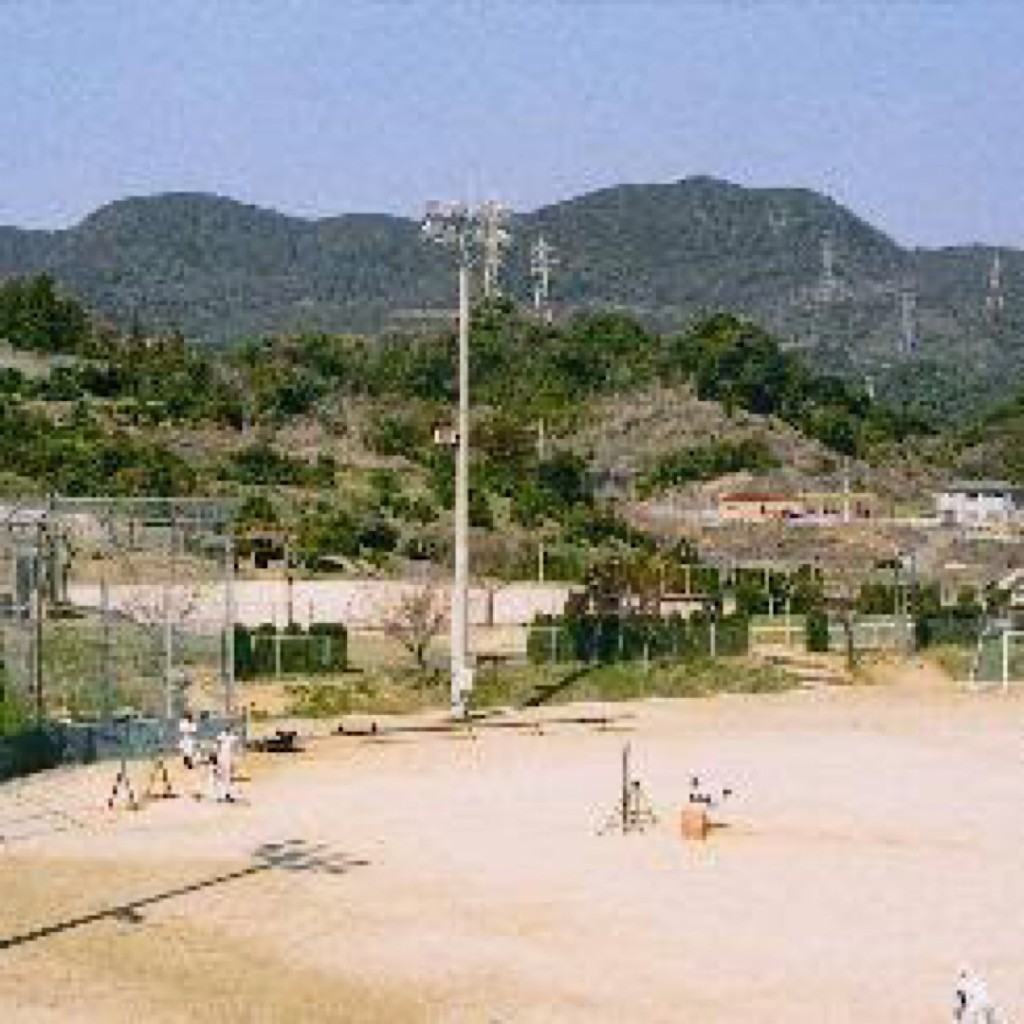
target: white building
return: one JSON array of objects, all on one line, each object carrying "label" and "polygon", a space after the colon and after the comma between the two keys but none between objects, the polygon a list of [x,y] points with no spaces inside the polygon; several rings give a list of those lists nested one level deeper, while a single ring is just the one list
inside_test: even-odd
[{"label": "white building", "polygon": [[981,480],[953,482],[935,494],[936,512],[941,522],[963,526],[994,526],[1014,521],[1020,509],[1020,490],[1008,481]]}]

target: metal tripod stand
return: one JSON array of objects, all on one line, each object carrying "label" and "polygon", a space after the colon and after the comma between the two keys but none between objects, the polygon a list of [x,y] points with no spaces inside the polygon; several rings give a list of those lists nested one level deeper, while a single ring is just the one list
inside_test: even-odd
[{"label": "metal tripod stand", "polygon": [[619,798],[614,808],[610,811],[599,829],[597,834],[604,834],[610,831],[616,831],[624,834],[635,831],[641,832],[657,823],[657,816],[638,779],[633,776],[631,766],[631,744],[627,742],[623,747],[621,759],[621,789]]}]

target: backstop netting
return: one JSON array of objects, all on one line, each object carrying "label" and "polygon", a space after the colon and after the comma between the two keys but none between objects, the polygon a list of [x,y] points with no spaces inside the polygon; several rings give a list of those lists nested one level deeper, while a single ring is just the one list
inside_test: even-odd
[{"label": "backstop netting", "polygon": [[5,507],[0,515],[0,652],[3,686],[37,719],[95,723],[131,719],[165,724],[177,718],[186,704],[198,713],[231,714],[234,709],[234,654],[232,505],[208,499],[57,499]]}]

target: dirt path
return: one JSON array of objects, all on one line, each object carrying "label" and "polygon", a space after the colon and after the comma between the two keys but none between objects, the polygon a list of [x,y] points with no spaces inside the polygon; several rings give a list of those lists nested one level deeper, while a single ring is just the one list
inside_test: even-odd
[{"label": "dirt path", "polygon": [[[930,1021],[947,1019],[955,968],[967,961],[983,973],[1008,1019],[1024,1015],[1024,934],[1013,908],[1024,904],[1019,852],[1024,842],[1024,778],[1018,697],[971,697],[914,670],[888,685],[638,705],[624,732],[554,724],[538,735],[497,729],[472,739],[436,734],[383,739],[326,738],[293,760],[252,759],[246,805],[226,808],[181,798],[110,818],[95,811],[80,827],[40,833],[0,848],[0,1019],[7,1021],[464,1021],[471,1022],[696,1021]],[[619,752],[626,739],[661,822],[647,835],[596,836],[596,828],[617,797]],[[706,844],[684,844],[677,836],[677,814],[694,770],[735,788],[725,827]],[[85,805],[105,780],[94,770],[36,782]],[[0,788],[0,830],[13,801]]]}]

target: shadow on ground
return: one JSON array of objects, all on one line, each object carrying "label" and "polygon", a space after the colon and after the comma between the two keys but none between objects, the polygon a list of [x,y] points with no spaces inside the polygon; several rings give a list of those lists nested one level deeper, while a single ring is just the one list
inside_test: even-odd
[{"label": "shadow on ground", "polygon": [[353,868],[368,866],[370,862],[333,850],[324,843],[311,843],[298,839],[263,843],[252,852],[252,862],[244,867],[204,878],[172,888],[75,917],[53,922],[25,932],[0,938],[0,950],[9,949],[58,935],[75,929],[106,920],[139,923],[144,921],[141,910],[183,896],[217,887],[270,870],[338,875],[346,873]]},{"label": "shadow on ground", "polygon": [[594,669],[589,665],[584,665],[568,673],[562,678],[550,683],[538,684],[534,691],[521,705],[525,708],[538,707],[548,703],[558,695],[568,689],[572,684],[589,674]]}]

